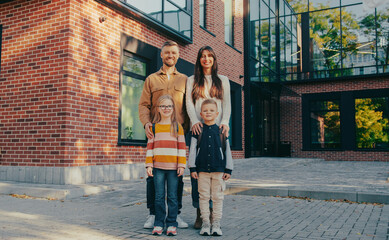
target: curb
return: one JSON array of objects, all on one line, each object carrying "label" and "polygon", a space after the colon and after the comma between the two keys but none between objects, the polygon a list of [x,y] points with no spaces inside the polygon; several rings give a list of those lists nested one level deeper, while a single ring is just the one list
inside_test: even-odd
[{"label": "curb", "polygon": [[17,184],[4,182],[0,182],[0,194],[10,195],[11,194],[25,195],[31,197],[37,198],[54,199],[62,200],[80,197],[86,195],[96,194],[110,190],[114,187],[106,186],[77,185],[79,186],[70,185],[71,187],[61,189],[59,185],[58,187],[54,185],[51,185],[50,188],[45,187],[27,186],[17,186]]},{"label": "curb", "polygon": [[352,192],[330,191],[321,191],[303,190],[299,190],[284,188],[257,188],[237,185],[233,186],[229,185],[226,189],[225,194],[234,195],[244,195],[267,196],[294,197],[309,198],[320,200],[346,200],[354,202],[363,203],[372,203],[389,204],[389,194],[383,194],[359,192]]}]

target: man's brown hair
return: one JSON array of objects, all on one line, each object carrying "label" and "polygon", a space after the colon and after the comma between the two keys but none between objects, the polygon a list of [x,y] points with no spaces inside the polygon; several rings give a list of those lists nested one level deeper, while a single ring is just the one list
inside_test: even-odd
[{"label": "man's brown hair", "polygon": [[162,49],[166,46],[177,46],[178,48],[178,45],[175,41],[169,40],[167,41],[162,45],[161,49]]}]

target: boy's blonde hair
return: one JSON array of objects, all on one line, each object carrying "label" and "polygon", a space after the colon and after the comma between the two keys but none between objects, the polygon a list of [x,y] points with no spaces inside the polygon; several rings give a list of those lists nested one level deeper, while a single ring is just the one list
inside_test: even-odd
[{"label": "boy's blonde hair", "polygon": [[[178,123],[176,113],[175,106],[173,98],[169,95],[166,94],[159,97],[156,103],[156,104],[155,108],[158,108],[161,103],[166,100],[170,100],[172,102],[173,108],[172,107],[173,112],[171,116],[171,135],[177,137],[178,129]],[[152,123],[157,123],[161,121],[161,117],[159,111],[156,111],[153,118]]]},{"label": "boy's blonde hair", "polygon": [[218,107],[216,101],[213,99],[207,99],[203,101],[201,105],[201,111],[203,107],[203,106],[209,104],[213,104],[217,107],[216,108]]}]

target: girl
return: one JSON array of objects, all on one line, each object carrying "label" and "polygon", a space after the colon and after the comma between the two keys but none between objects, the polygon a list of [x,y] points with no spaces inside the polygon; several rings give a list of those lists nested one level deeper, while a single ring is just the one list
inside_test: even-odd
[{"label": "girl", "polygon": [[[177,235],[177,222],[176,220],[178,212],[177,192],[178,182],[178,177],[183,175],[186,162],[186,147],[183,128],[177,121],[176,113],[173,98],[169,95],[163,95],[158,99],[156,107],[156,113],[153,120],[152,130],[154,133],[154,138],[148,140],[146,158],[147,176],[154,177],[155,193],[155,217],[154,228],[152,232],[153,235],[161,235],[166,222],[167,229],[166,234],[172,236]],[[166,218],[165,195],[165,182],[167,186],[167,196],[168,214]]]},{"label": "girl", "polygon": [[[216,101],[219,114],[216,119],[216,124],[222,129],[222,133],[228,136],[229,126],[229,121],[231,112],[230,89],[229,79],[225,76],[218,74],[218,65],[216,55],[213,49],[209,46],[205,46],[199,49],[195,66],[194,76],[188,77],[186,88],[186,105],[187,111],[191,124],[191,130],[193,134],[197,135],[200,133],[203,126],[202,119],[200,115],[201,110],[201,106],[204,100],[210,98]],[[197,215],[194,227],[198,230],[202,225],[202,221],[200,217],[199,203],[198,184],[196,179],[191,178],[192,190],[192,203],[193,207],[197,208]]]}]

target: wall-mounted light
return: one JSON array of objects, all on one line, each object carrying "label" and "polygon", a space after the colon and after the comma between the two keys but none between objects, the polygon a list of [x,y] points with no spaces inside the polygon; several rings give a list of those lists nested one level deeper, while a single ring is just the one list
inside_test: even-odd
[{"label": "wall-mounted light", "polygon": [[99,22],[102,23],[106,21],[106,17],[105,16],[101,16],[100,18],[99,16]]}]

